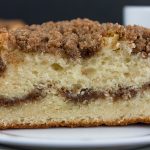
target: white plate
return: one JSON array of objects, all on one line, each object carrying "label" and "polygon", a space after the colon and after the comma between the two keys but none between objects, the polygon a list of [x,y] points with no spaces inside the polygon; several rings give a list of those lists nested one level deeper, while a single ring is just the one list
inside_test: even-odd
[{"label": "white plate", "polygon": [[59,148],[60,147],[97,147],[101,148],[118,147],[127,147],[143,146],[147,144],[150,144],[150,126],[142,125],[135,125],[137,126],[116,127],[106,127],[84,128],[61,128],[39,129],[32,129],[10,130],[1,130],[0,133],[0,143],[11,145],[27,147],[41,147],[46,148],[55,147]]}]

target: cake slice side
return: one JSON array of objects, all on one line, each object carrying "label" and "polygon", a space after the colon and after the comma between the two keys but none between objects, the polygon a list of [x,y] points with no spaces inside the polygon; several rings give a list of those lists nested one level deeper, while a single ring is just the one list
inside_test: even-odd
[{"label": "cake slice side", "polygon": [[85,19],[79,19],[75,20],[55,23],[51,22],[40,25],[36,25],[28,26],[8,32],[6,29],[1,29],[0,36],[1,45],[0,74],[0,128],[37,128],[66,126],[68,127],[87,126],[110,125],[124,125],[141,122],[144,123],[150,123],[150,71],[149,44],[150,30],[139,26],[129,26],[125,27],[117,24],[103,24]]}]

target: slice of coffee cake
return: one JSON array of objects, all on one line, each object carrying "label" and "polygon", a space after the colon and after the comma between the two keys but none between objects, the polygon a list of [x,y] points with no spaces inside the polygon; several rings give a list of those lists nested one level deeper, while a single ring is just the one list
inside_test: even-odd
[{"label": "slice of coffee cake", "polygon": [[88,126],[111,125],[124,125],[141,122],[144,123],[150,123],[150,45],[150,29],[138,26],[122,26],[118,24],[113,24],[109,23],[103,24],[86,19],[77,19],[72,21],[50,22],[39,25],[26,26],[22,28],[10,31],[3,28],[0,29],[0,129],[13,128],[34,128],[57,127],[65,126],[69,127]]}]

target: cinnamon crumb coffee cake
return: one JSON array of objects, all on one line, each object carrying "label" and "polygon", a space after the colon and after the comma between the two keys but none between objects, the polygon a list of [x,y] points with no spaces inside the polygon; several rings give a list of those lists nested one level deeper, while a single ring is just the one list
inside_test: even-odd
[{"label": "cinnamon crumb coffee cake", "polygon": [[124,26],[117,24],[108,23],[104,24],[86,19],[76,19],[76,20],[57,22],[50,22],[39,25],[26,26],[15,30],[0,29],[0,129],[13,128],[34,128],[57,127],[67,126],[68,127],[89,126],[110,125],[124,125],[141,122],[144,123],[150,123],[150,34],[150,29],[139,26]]}]

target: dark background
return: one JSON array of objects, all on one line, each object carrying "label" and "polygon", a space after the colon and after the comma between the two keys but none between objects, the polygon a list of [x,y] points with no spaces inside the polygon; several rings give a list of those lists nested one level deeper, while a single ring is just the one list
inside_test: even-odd
[{"label": "dark background", "polygon": [[150,5],[150,0],[0,0],[0,18],[11,19],[21,19],[30,24],[35,23],[41,23],[46,21],[53,20],[53,21],[71,19],[79,17],[82,18],[88,18],[96,20],[98,20],[101,22],[117,22],[122,24],[123,23],[122,14],[122,10],[123,6],[128,5]]}]

